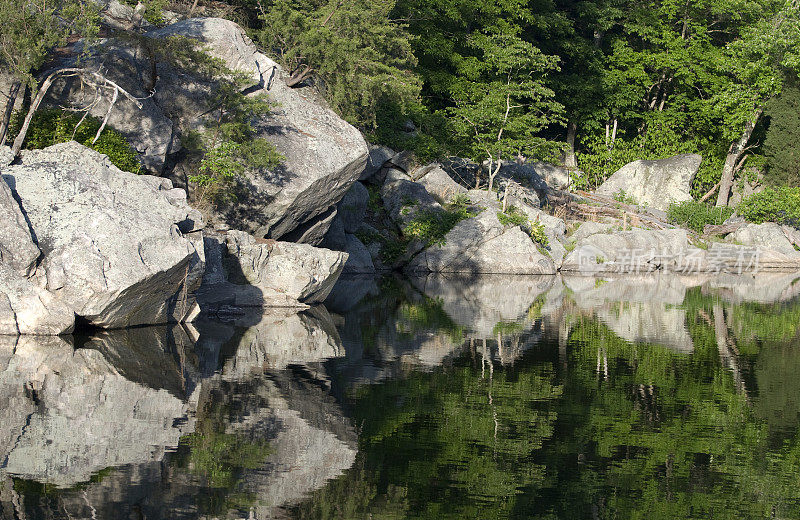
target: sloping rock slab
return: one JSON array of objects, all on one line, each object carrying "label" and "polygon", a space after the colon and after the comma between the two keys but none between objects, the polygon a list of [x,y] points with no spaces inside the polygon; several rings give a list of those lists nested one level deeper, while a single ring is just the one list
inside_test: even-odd
[{"label": "sloping rock slab", "polygon": [[67,334],[73,331],[75,320],[75,315],[72,309],[51,293],[34,285],[5,264],[0,263],[0,334],[5,335],[27,334],[44,335],[54,335]]},{"label": "sloping rock slab", "polygon": [[184,235],[202,228],[202,219],[199,213],[188,206],[184,190],[173,189],[169,180],[123,172],[113,166],[107,157],[73,141],[25,153],[21,164],[4,168],[3,177],[17,194],[29,219],[45,258],[40,267],[44,285],[74,309],[77,315],[98,327],[115,328],[147,324],[164,323],[175,317],[175,296],[197,269],[202,272],[201,251],[197,251],[198,240]]},{"label": "sloping rock slab", "polygon": [[22,275],[30,276],[36,268],[36,262],[41,253],[39,249],[33,241],[28,225],[8,185],[0,177],[0,212],[3,216],[0,220],[0,260]]},{"label": "sloping rock slab", "polygon": [[[277,239],[324,212],[337,203],[365,169],[369,149],[360,132],[313,98],[310,92],[286,86],[287,73],[271,59],[260,53],[241,27],[228,20],[216,18],[194,18],[146,33],[153,39],[182,36],[199,40],[213,57],[222,59],[227,67],[246,74],[253,83],[247,90],[249,96],[266,95],[274,105],[271,113],[255,122],[259,136],[267,138],[286,159],[279,168],[246,176],[241,187],[244,195],[226,216],[256,235]],[[165,84],[158,92],[157,101],[185,124],[200,120],[209,107],[184,100],[192,98],[182,77],[166,78],[160,75]]]},{"label": "sloping rock slab", "polygon": [[416,178],[416,182],[423,185],[427,191],[443,202],[452,200],[455,195],[462,194],[466,194],[468,190],[452,179],[442,168],[439,164],[434,163],[418,169],[413,172],[412,176]]},{"label": "sloping rock slab", "polygon": [[670,202],[680,202],[692,200],[690,190],[692,182],[702,162],[702,157],[695,154],[684,154],[665,159],[651,161],[643,160],[635,161],[624,166],[607,179],[597,190],[598,195],[613,196],[623,190],[626,195],[633,198],[638,204],[661,210],[668,210]]},{"label": "sloping rock slab", "polygon": [[444,245],[432,245],[415,257],[408,265],[406,270],[415,273],[431,272],[436,273],[512,274],[554,274],[556,270],[551,258],[541,253],[528,235],[517,226],[506,228],[499,222],[495,211],[490,207],[475,217],[461,221],[445,236]]}]

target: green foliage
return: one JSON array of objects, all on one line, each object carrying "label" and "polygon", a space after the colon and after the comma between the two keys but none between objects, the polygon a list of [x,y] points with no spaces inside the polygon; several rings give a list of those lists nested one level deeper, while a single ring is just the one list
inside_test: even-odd
[{"label": "green foliage", "polygon": [[744,199],[736,208],[737,213],[749,221],[758,224],[765,222],[774,222],[788,224],[800,227],[800,187],[782,187],[778,188],[767,188],[763,191],[752,195]]},{"label": "green foliage", "polygon": [[779,97],[772,101],[768,106],[767,111],[770,121],[763,147],[767,167],[765,177],[766,182],[774,186],[786,185],[795,186],[800,186],[800,82],[793,80],[788,84]]},{"label": "green foliage", "polygon": [[[162,26],[166,24],[166,21],[163,10],[168,6],[168,0],[146,0],[143,2],[145,10],[144,9],[143,18],[148,22],[156,26]],[[138,4],[138,0],[123,0],[127,5],[134,7]]]},{"label": "green foliage", "polygon": [[503,335],[513,335],[522,333],[524,330],[523,324],[515,322],[500,321],[495,324],[492,330],[492,336]]},{"label": "green foliage", "polygon": [[9,0],[0,0],[0,67],[17,79],[33,87],[36,83],[34,75],[47,60],[51,50],[66,43],[69,36],[73,34],[81,35],[91,41],[99,32],[99,18],[96,4],[90,1],[80,0],[24,0],[20,2]]},{"label": "green foliage", "polygon": [[685,201],[683,202],[670,204],[668,211],[668,219],[673,223],[690,229],[698,233],[703,233],[705,225],[720,225],[733,214],[733,209],[726,207],[715,207],[705,203],[693,201]]},{"label": "green foliage", "polygon": [[381,258],[387,265],[392,266],[404,256],[407,252],[407,241],[399,239],[392,240],[384,238],[382,242],[381,252],[380,254]]},{"label": "green foliage", "polygon": [[474,212],[468,207],[461,205],[451,205],[443,211],[423,210],[417,212],[403,228],[403,235],[408,239],[417,239],[422,241],[428,245],[444,245],[445,241],[445,235],[460,221],[474,216]]},{"label": "green foliage", "polygon": [[454,344],[461,344],[464,340],[464,328],[456,324],[444,310],[442,300],[423,297],[421,302],[403,302],[397,310],[398,317],[402,322],[401,327],[408,332],[434,331],[438,333],[446,334]]},{"label": "green foliage", "polygon": [[631,196],[627,195],[627,193],[621,188],[618,192],[613,195],[613,199],[623,204],[636,205],[637,203],[636,199]]},{"label": "green foliage", "polygon": [[[141,173],[142,169],[137,152],[130,145],[124,136],[106,125],[97,141],[92,143],[102,122],[88,115],[81,123],[81,117],[70,112],[52,108],[42,108],[37,111],[31,121],[23,146],[28,149],[38,149],[73,140],[108,156],[112,163],[120,169],[133,173]],[[15,113],[10,125],[10,133],[13,137],[18,133],[24,119],[23,114]]]},{"label": "green foliage", "polygon": [[279,61],[289,71],[300,74],[307,69],[312,70],[316,85],[321,88],[331,107],[352,124],[366,130],[374,130],[381,112],[393,111],[401,115],[418,105],[420,82],[412,70],[416,62],[405,25],[388,15],[394,6],[394,1],[378,2],[367,0],[344,2],[336,0],[273,0],[262,11],[261,28],[255,32],[255,38],[270,54],[277,53]]},{"label": "green foliage", "polygon": [[523,226],[528,223],[528,219],[526,215],[519,210],[514,206],[509,206],[505,213],[501,212],[497,212],[498,219],[503,226]]}]

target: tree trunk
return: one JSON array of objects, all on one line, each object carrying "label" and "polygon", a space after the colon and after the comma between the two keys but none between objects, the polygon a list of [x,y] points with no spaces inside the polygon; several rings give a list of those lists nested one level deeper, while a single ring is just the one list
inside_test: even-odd
[{"label": "tree trunk", "polygon": [[2,116],[2,120],[0,120],[0,146],[5,144],[7,137],[10,121],[21,85],[21,82],[15,80],[12,84],[9,90],[5,109]]},{"label": "tree trunk", "polygon": [[12,152],[15,158],[19,154],[26,136],[30,124],[33,116],[44,98],[49,88],[60,71],[56,71],[48,76],[41,85],[34,99],[32,100],[24,121],[19,133],[16,137],[12,146]]},{"label": "tree trunk", "polygon": [[717,207],[723,207],[728,205],[731,190],[733,183],[733,179],[739,159],[743,153],[757,123],[763,111],[763,108],[757,108],[750,119],[746,123],[742,134],[738,141],[731,144],[723,167],[718,196],[716,204]]},{"label": "tree trunk", "polygon": [[567,142],[567,149],[564,163],[567,168],[573,169],[577,169],[577,163],[575,149],[575,141],[577,130],[577,124],[574,120],[569,122],[567,129],[566,144]]}]

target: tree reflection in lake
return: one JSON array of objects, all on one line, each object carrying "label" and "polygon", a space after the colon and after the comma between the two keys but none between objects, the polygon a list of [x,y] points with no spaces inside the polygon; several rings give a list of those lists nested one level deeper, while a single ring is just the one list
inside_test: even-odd
[{"label": "tree reflection in lake", "polygon": [[510,277],[345,280],[324,309],[239,313],[194,324],[196,328],[166,327],[100,333],[90,338],[0,338],[0,518],[712,518],[800,517],[800,304],[798,275],[764,274],[754,277]]}]

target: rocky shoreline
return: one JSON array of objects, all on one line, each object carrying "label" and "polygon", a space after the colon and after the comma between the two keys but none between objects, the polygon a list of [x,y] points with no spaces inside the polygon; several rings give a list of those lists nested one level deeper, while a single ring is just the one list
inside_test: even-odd
[{"label": "rocky shoreline", "polygon": [[[25,152],[15,161],[8,149],[0,149],[0,209],[7,217],[0,224],[0,334],[68,334],[78,326],[113,328],[192,321],[203,311],[215,313],[242,307],[306,307],[324,301],[341,275],[402,271],[410,275],[447,274],[476,276],[489,274],[528,275],[673,272],[685,274],[800,270],[800,232],[785,225],[740,223],[723,238],[710,240],[675,226],[649,226],[646,217],[577,220],[553,211],[552,200],[581,197],[568,192],[569,171],[543,163],[505,165],[497,178],[498,191],[468,189],[469,173],[461,175],[454,165],[418,165],[409,153],[368,146],[359,132],[301,89],[287,87],[287,73],[257,49],[236,24],[219,18],[186,19],[146,34],[148,38],[188,37],[204,44],[210,55],[248,77],[247,96],[266,95],[275,108],[256,122],[255,127],[286,159],[277,170],[248,173],[241,181],[249,196],[224,211],[202,214],[188,204],[186,190],[174,186],[182,180],[181,146],[174,129],[179,124],[197,125],[213,86],[166,69],[159,71],[156,91],[142,111],[121,101],[109,121],[133,143],[151,176],[122,172],[105,156],[73,141]],[[667,202],[690,200],[689,187],[699,165],[698,156],[689,155],[656,161],[636,161],[616,172],[597,192],[611,196],[619,189],[636,196],[641,214],[662,218]],[[143,87],[130,71],[143,69],[142,57],[123,39],[104,41],[107,52],[91,57],[131,93]],[[51,102],[79,102],[83,95],[77,85],[64,80],[51,94]]]}]

